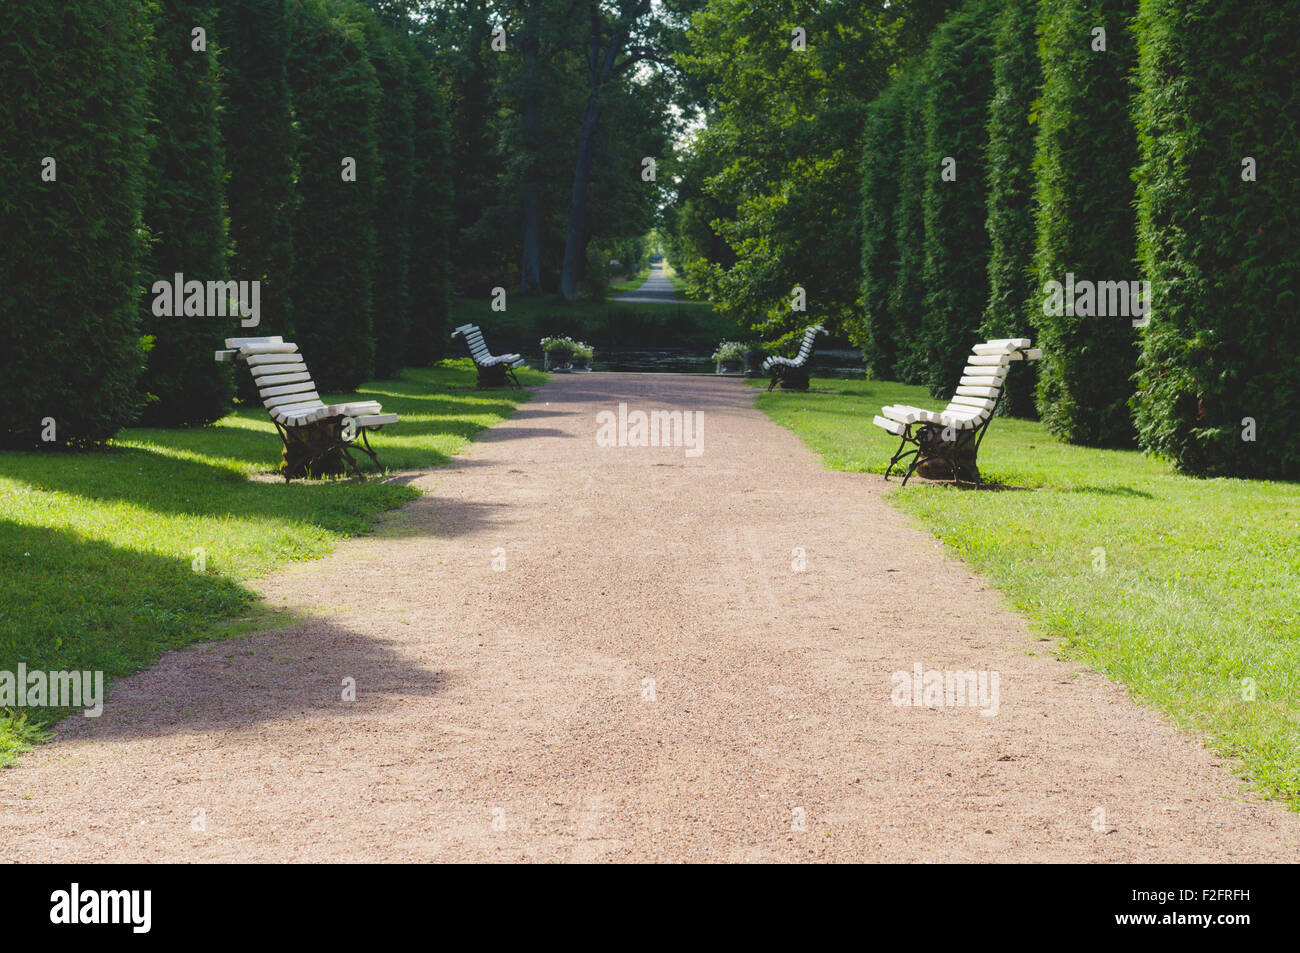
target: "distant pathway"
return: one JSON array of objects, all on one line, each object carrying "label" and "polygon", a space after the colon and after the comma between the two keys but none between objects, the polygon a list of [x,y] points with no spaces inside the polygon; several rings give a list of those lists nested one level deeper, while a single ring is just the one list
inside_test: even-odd
[{"label": "distant pathway", "polygon": [[675,294],[675,288],[666,275],[663,263],[652,265],[650,274],[644,283],[634,291],[615,296],[612,300],[631,303],[683,303]]},{"label": "distant pathway", "polygon": [[[1227,765],[1099,674],[1057,661],[1001,597],[882,497],[888,487],[877,475],[828,471],[795,436],[760,413],[744,383],[707,376],[592,373],[559,377],[445,468],[406,475],[427,494],[385,518],[375,535],[344,542],[328,558],[292,565],[255,583],[269,605],[291,610],[278,631],[171,652],[154,668],[115,685],[100,719],[68,718],[56,739],[0,773],[0,861],[982,861],[1294,861],[1300,854],[1300,816],[1241,792]],[[598,446],[596,415],[619,407],[703,412],[703,454],[688,457],[682,447]],[[996,708],[897,706],[893,673],[915,669],[997,674]]]}]

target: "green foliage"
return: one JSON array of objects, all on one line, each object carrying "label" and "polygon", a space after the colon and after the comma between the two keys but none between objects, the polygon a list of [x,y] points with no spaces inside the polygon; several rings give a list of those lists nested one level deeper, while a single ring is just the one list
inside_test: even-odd
[{"label": "green foliage", "polygon": [[[880,14],[863,5],[842,0],[829,3],[785,0],[755,5],[745,0],[711,0],[692,19],[690,56],[683,58],[688,70],[706,84],[714,103],[705,146],[721,156],[720,168],[705,187],[716,203],[735,214],[715,219],[711,226],[736,256],[733,262],[711,261],[705,269],[681,263],[696,286],[705,286],[715,304],[767,339],[775,338],[807,322],[807,315],[790,311],[791,288],[805,288],[809,312],[832,327],[856,312],[861,263],[857,196],[865,105],[887,82],[887,45],[873,45]],[[807,50],[792,51],[789,39],[795,24],[807,30]]]},{"label": "green foliage", "polygon": [[377,130],[381,170],[375,218],[377,250],[373,298],[374,361],[376,374],[387,376],[406,363],[410,325],[411,209],[414,163],[414,89],[404,36],[399,36],[371,15],[364,17],[369,54],[381,88]]},{"label": "green foliage", "polygon": [[[987,221],[990,249],[988,271],[990,291],[979,334],[982,339],[1032,337],[1033,327],[1029,322],[1029,310],[1039,305],[1033,263],[1035,244],[1033,201],[1033,166],[1036,117],[1031,115],[1042,76],[1037,54],[1036,23],[1037,0],[1014,0],[1003,8],[996,29],[993,69],[993,92],[988,125],[987,170],[988,180]],[[1002,409],[1011,416],[1035,416],[1036,362],[1028,362],[1005,382]]]},{"label": "green foliage", "polygon": [[227,195],[231,249],[230,276],[238,281],[261,281],[261,324],[245,334],[292,335],[294,328],[290,287],[293,269],[294,159],[295,151],[286,68],[289,41],[285,0],[224,0],[219,7],[216,39],[223,51],[222,70],[225,81],[222,130],[228,171]]},{"label": "green foliage", "polygon": [[451,268],[448,235],[454,193],[448,143],[446,104],[429,64],[420,51],[414,51],[410,59],[414,92],[414,117],[413,140],[414,164],[411,202],[410,243],[411,250],[409,351],[402,362],[409,365],[426,366],[447,355],[450,347],[449,313]]},{"label": "green foliage", "polygon": [[898,335],[900,321],[906,321],[891,308],[891,295],[898,277],[899,251],[895,226],[903,169],[901,160],[906,126],[919,118],[908,113],[910,86],[895,81],[868,107],[863,155],[861,199],[862,287],[862,320],[851,319],[845,324],[851,338],[862,350],[866,365],[874,379],[895,379],[898,374],[898,361],[901,342]]},{"label": "green foliage", "polygon": [[[6,0],[0,7],[0,72],[5,90],[0,102],[0,232],[5,246],[0,258],[0,341],[5,353],[5,371],[0,377],[0,399],[5,409],[0,446],[40,446],[44,418],[54,418],[58,445],[87,446],[105,441],[135,416],[142,355],[138,327],[142,195],[146,162],[144,93],[150,64],[148,8],[139,0]],[[55,160],[56,181],[43,181],[44,156]]]},{"label": "green foliage", "polygon": [[[1151,322],[1144,330],[1135,408],[1141,446],[1171,459],[1180,470],[1199,475],[1245,475],[1300,479],[1300,434],[1291,417],[1300,400],[1300,327],[1296,321],[1300,252],[1293,222],[1300,199],[1300,67],[1295,5],[1255,2],[1227,5],[1203,1],[1144,0],[1138,24],[1140,92],[1138,118],[1142,157],[1138,180],[1140,254],[1155,297]],[[1257,181],[1243,181],[1243,158],[1255,159]],[[1246,417],[1255,420],[1255,441],[1242,440]]]},{"label": "green foliage", "polygon": [[[290,46],[287,64],[299,144],[293,292],[297,317],[295,335],[319,387],[348,390],[372,375],[374,348],[371,292],[376,259],[375,208],[380,165],[376,131],[380,92],[360,26],[318,0],[306,0],[294,6],[290,19]],[[343,157],[355,160],[355,181],[344,181]]]},{"label": "green foliage", "polygon": [[[206,52],[193,49],[192,29],[199,25],[211,34],[216,11],[212,0],[159,0],[154,30],[155,72],[151,88],[152,114],[149,127],[153,142],[148,171],[143,217],[152,241],[141,275],[147,290],[158,280],[172,281],[181,272],[187,280],[226,280],[225,174],[219,117],[218,51],[210,41]],[[216,362],[212,356],[226,337],[242,335],[238,317],[157,316],[153,312],[153,291],[142,298],[141,326],[153,339],[140,385],[146,396],[140,422],[152,426],[203,425],[224,416],[230,409],[233,387],[230,365]]]},{"label": "green foliage", "polygon": [[[936,30],[929,53],[923,115],[925,124],[924,259],[922,278],[925,287],[920,334],[914,338],[916,361],[924,355],[925,371],[921,378],[935,396],[950,395],[971,348],[979,336],[980,307],[988,300],[988,241],[985,166],[988,109],[992,88],[992,4],[986,0],[971,0]],[[944,162],[955,159],[955,180],[944,180]]]},{"label": "green foliage", "polygon": [[[1040,294],[1046,281],[1065,283],[1069,272],[1079,281],[1126,281],[1136,279],[1134,205],[1131,175],[1136,162],[1137,143],[1129,108],[1129,74],[1135,63],[1135,46],[1129,23],[1136,0],[1044,0],[1040,9],[1040,61],[1043,71],[1035,165],[1037,188],[1037,283]],[[1044,348],[1038,395],[1039,410],[1051,431],[1069,441],[1100,446],[1130,445],[1135,435],[1127,403],[1133,392],[1137,334],[1128,316],[1045,315],[1040,297],[1030,316],[1037,324],[1036,343]],[[1092,29],[1105,28],[1106,51],[1094,52]]]},{"label": "green foliage", "polygon": [[434,62],[447,102],[450,164],[455,185],[449,227],[452,285],[456,293],[485,292],[496,283],[491,277],[510,262],[495,246],[500,243],[504,229],[476,231],[474,227],[485,212],[500,200],[499,180],[504,162],[497,150],[500,115],[495,105],[497,71],[506,59],[490,49],[493,7],[486,3],[446,3],[426,6],[421,34],[434,49]]},{"label": "green foliage", "polygon": [[904,114],[910,118],[903,124],[899,153],[900,173],[898,198],[893,220],[898,261],[892,286],[889,292],[888,307],[895,320],[893,331],[897,348],[896,374],[900,380],[910,384],[922,383],[931,357],[924,349],[917,346],[924,303],[925,287],[922,278],[925,256],[925,224],[923,199],[930,170],[925,165],[925,127],[922,116],[926,85],[925,63],[921,63],[897,81]]}]

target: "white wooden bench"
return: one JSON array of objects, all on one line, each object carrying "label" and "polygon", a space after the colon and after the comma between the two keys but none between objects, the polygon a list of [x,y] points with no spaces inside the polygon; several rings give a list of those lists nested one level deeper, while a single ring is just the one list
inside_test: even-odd
[{"label": "white wooden bench", "polygon": [[471,324],[466,324],[455,329],[452,333],[453,338],[459,335],[465,340],[477,371],[477,384],[478,388],[504,386],[508,381],[516,387],[520,386],[513,370],[525,364],[524,359],[518,354],[492,355],[485,343],[480,328]]},{"label": "white wooden bench", "polygon": [[[321,400],[297,345],[275,337],[226,338],[226,349],[214,352],[216,360],[224,362],[238,360],[247,366],[284,445],[282,473],[287,481],[294,476],[315,474],[327,456],[340,454],[358,477],[363,476],[348,449],[358,445],[379,469],[380,464],[368,441],[367,432],[398,421],[397,414],[383,412],[378,401],[358,401],[327,406]],[[358,435],[361,439],[360,446],[353,442]]]},{"label": "white wooden bench", "polygon": [[808,390],[810,368],[808,363],[813,351],[814,340],[818,333],[826,333],[822,326],[815,325],[806,329],[798,354],[795,358],[775,356],[766,358],[761,365],[763,371],[771,373],[772,377],[767,390],[772,390],[779,383],[783,389]]},{"label": "white wooden bench", "polygon": [[975,345],[959,380],[954,397],[943,411],[935,412],[904,405],[890,405],[872,420],[874,424],[902,439],[886,471],[885,479],[905,457],[913,457],[902,484],[926,461],[937,458],[950,466],[954,482],[961,483],[961,470],[965,469],[972,482],[979,483],[977,460],[979,446],[1002,397],[1004,379],[1014,361],[1040,359],[1042,350],[1031,348],[1029,338],[992,340]]}]

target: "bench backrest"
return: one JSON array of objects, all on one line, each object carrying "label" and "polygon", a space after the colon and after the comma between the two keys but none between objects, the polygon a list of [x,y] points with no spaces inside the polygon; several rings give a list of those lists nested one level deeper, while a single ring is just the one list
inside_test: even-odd
[{"label": "bench backrest", "polygon": [[483,338],[481,329],[474,325],[468,324],[457,328],[452,333],[452,338],[459,334],[464,338],[469,349],[471,356],[476,363],[481,363],[485,360],[490,359],[492,356]]},{"label": "bench backrest", "polygon": [[279,336],[263,338],[232,338],[225,341],[227,348],[233,349],[249,368],[264,405],[273,416],[284,417],[290,424],[305,411],[317,410],[324,406],[296,344],[284,342]]},{"label": "bench backrest", "polygon": [[1023,339],[997,339],[975,345],[963,371],[954,396],[943,414],[982,419],[990,415],[995,408],[1004,382],[1012,362],[1022,360],[1036,360],[1042,352],[1030,348],[1031,340]]},{"label": "bench backrest", "polygon": [[796,360],[800,363],[805,362],[812,352],[817,333],[824,333],[824,328],[819,325],[814,325],[806,329]]}]

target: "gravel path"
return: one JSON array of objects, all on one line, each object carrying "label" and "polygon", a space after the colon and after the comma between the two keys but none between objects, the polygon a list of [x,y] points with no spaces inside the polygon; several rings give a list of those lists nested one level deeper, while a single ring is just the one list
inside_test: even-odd
[{"label": "gravel path", "polygon": [[614,297],[614,301],[633,303],[681,303],[681,299],[676,296],[675,287],[666,275],[665,266],[661,263],[652,265],[650,274],[644,282],[634,290]]},{"label": "gravel path", "polygon": [[[299,620],[276,632],[169,653],[154,669],[117,684],[100,719],[69,718],[59,737],[0,774],[0,861],[267,860],[455,860],[1288,861],[1300,855],[1300,816],[1242,793],[1226,765],[1100,676],[1056,661],[999,596],[885,502],[879,476],[827,472],[797,439],[753,408],[754,392],[736,380],[681,376],[592,374],[561,377],[447,468],[411,475],[428,495],[385,519],[375,536],[346,542],[329,558],[294,566],[258,582],[269,604],[291,608]],[[704,412],[704,450],[597,446],[596,414],[620,403]],[[891,703],[891,672],[925,669],[997,672],[997,715],[972,707],[903,707]],[[355,679],[356,701],[341,701],[343,680]]]}]

